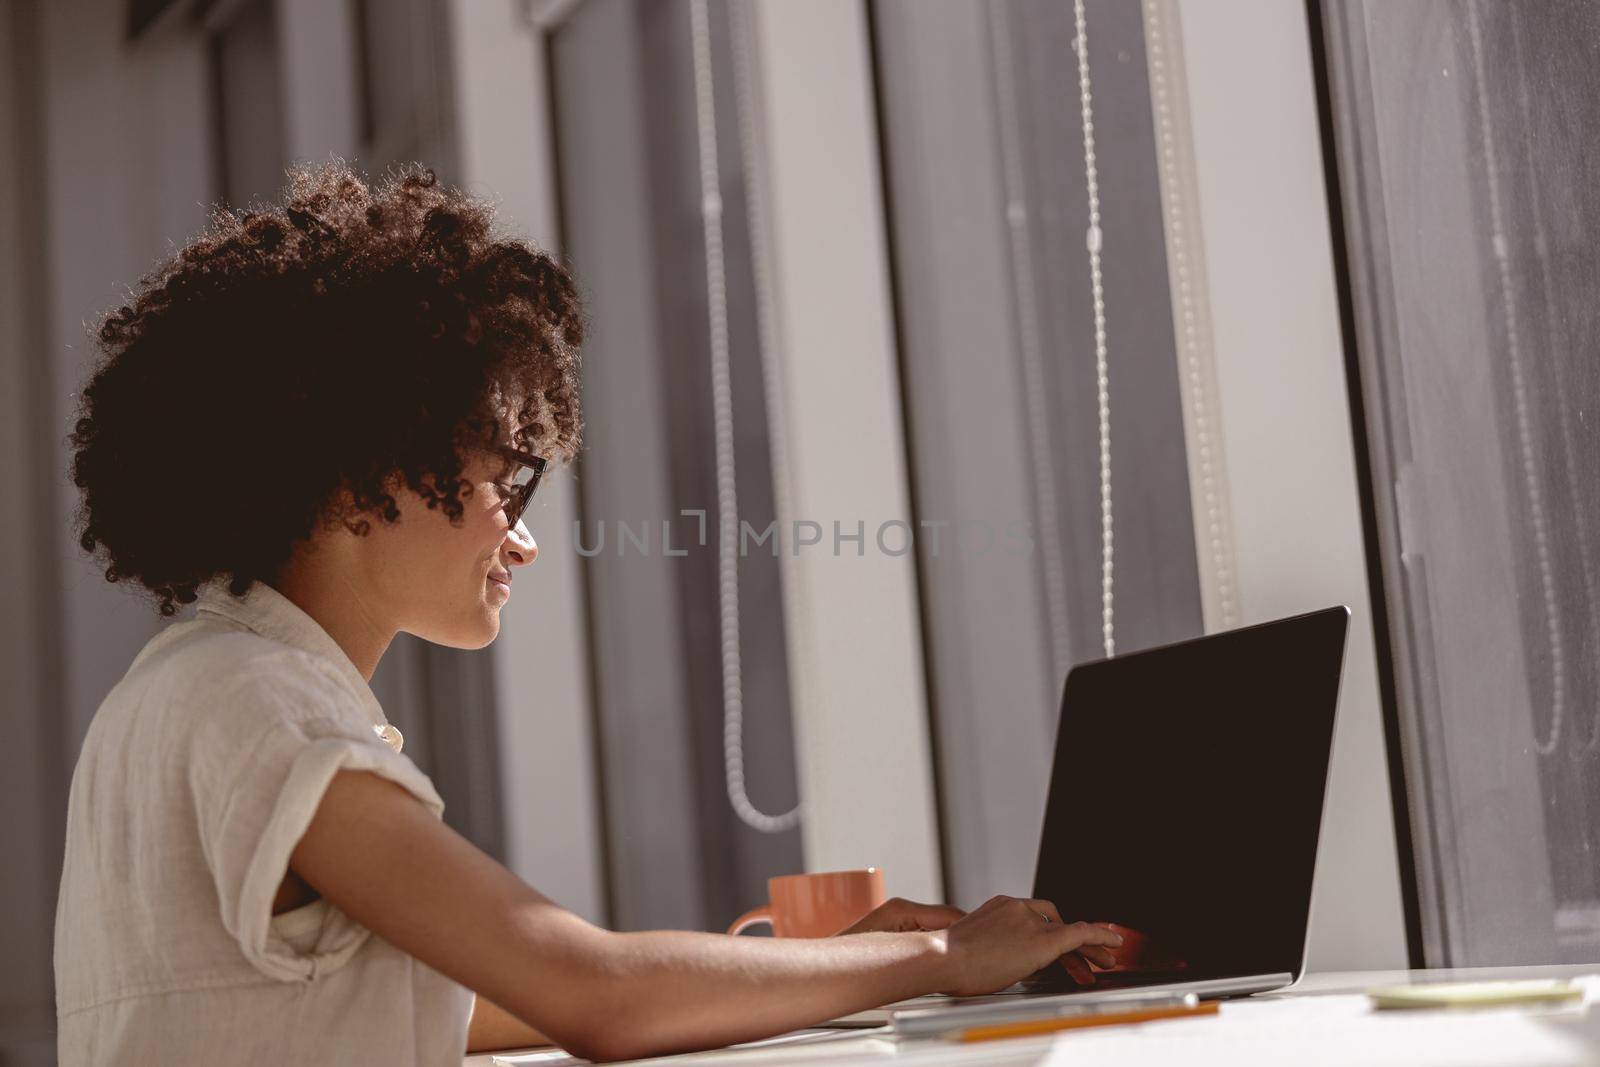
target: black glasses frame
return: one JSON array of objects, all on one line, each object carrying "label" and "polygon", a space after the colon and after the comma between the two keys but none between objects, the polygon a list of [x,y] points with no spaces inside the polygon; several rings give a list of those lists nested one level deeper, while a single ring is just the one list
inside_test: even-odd
[{"label": "black glasses frame", "polygon": [[545,458],[508,446],[501,446],[496,451],[505,458],[532,470],[532,476],[525,485],[513,486],[503,506],[508,527],[515,527],[539,485],[548,463]]}]

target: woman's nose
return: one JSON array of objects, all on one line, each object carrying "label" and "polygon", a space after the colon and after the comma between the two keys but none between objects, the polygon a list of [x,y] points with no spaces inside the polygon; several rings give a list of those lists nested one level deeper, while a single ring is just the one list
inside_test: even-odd
[{"label": "woman's nose", "polygon": [[520,520],[509,530],[502,548],[503,555],[509,566],[522,566],[532,563],[537,557],[538,547],[531,534]]}]

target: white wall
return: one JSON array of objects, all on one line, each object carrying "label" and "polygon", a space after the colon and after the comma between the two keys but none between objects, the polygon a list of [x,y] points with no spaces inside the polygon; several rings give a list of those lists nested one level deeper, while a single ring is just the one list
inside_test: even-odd
[{"label": "white wall", "polygon": [[1305,6],[1283,0],[1179,0],[1206,267],[1209,274],[1218,384],[1237,552],[1240,622],[1247,624],[1338,603],[1349,604],[1353,614],[1326,816],[1316,875],[1308,965],[1317,971],[1405,966],[1407,957],[1346,384]]}]

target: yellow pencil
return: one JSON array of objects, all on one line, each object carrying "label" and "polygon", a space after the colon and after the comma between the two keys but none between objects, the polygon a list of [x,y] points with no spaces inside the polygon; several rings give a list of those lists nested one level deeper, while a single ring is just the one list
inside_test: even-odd
[{"label": "yellow pencil", "polygon": [[1136,1023],[1164,1019],[1216,1014],[1219,1007],[1218,1002],[1208,1001],[1192,1005],[1179,1005],[1147,1009],[1097,1013],[1013,1023],[975,1027],[951,1035],[951,1039],[963,1042],[973,1042],[1048,1033],[1067,1029]]}]

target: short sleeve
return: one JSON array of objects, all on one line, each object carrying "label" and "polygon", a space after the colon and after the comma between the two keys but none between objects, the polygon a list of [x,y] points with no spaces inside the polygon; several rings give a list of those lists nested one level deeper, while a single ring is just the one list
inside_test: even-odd
[{"label": "short sleeve", "polygon": [[324,913],[320,932],[309,942],[288,939],[273,927],[272,903],[288,868],[290,855],[306,831],[333,776],[340,771],[368,771],[397,783],[439,817],[444,805],[429,779],[407,758],[376,736],[365,712],[339,680],[318,674],[310,657],[295,657],[274,673],[255,671],[232,687],[208,728],[199,732],[190,755],[189,774],[202,850],[215,884],[222,923],[250,963],[269,978],[305,982],[345,964],[370,933],[331,905],[317,905]]}]

